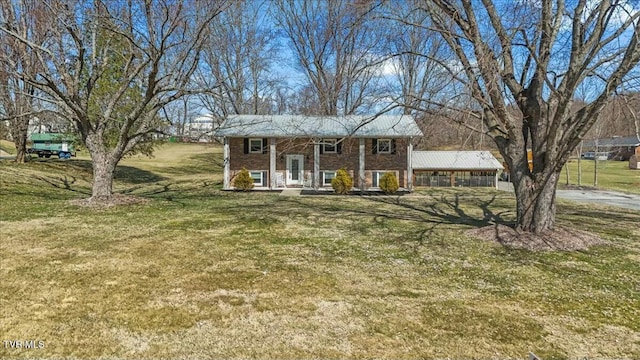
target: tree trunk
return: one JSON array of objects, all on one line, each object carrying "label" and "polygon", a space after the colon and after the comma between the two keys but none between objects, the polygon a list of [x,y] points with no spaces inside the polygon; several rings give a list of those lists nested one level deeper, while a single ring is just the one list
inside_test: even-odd
[{"label": "tree trunk", "polygon": [[23,164],[26,160],[26,146],[28,134],[29,118],[24,116],[21,116],[12,121],[10,132],[14,142],[16,150],[15,162]]},{"label": "tree trunk", "polygon": [[86,141],[86,145],[92,159],[93,174],[92,193],[91,199],[98,201],[105,201],[110,199],[114,193],[112,192],[114,174],[117,162],[109,151],[103,144],[102,137],[99,133],[92,136],[87,136]]},{"label": "tree trunk", "polygon": [[25,163],[26,159],[26,136],[27,138],[26,131],[24,135],[25,136],[19,136],[14,138],[16,151],[15,162],[21,164]]},{"label": "tree trunk", "polygon": [[514,185],[516,194],[517,216],[517,224],[519,230],[538,234],[545,231],[554,229],[556,208],[555,202],[556,198],[556,187],[560,177],[560,172],[551,173],[549,176],[544,177],[539,173],[535,181],[529,176],[520,171],[512,171],[511,175],[514,180]]},{"label": "tree trunk", "polygon": [[96,161],[94,156],[93,161],[93,175],[92,194],[91,198],[95,200],[102,201],[110,199],[113,194],[112,190],[115,167],[110,161]]}]

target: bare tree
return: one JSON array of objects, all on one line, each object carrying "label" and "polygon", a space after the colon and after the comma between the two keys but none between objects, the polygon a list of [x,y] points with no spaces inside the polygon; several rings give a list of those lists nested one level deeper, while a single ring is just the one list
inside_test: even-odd
[{"label": "bare tree", "polygon": [[199,97],[205,108],[220,121],[230,114],[263,114],[272,112],[272,106],[268,100],[275,91],[278,80],[271,71],[272,64],[278,61],[279,55],[276,32],[268,15],[269,2],[260,2],[245,0],[239,0],[232,3],[229,10],[209,23],[208,30],[211,34],[202,56],[203,63],[199,69],[197,80],[210,90]]},{"label": "bare tree", "polygon": [[[40,68],[36,54],[29,46],[15,38],[0,31],[0,120],[7,120],[9,124],[9,131],[16,148],[15,162],[24,163],[26,158],[26,145],[30,120],[39,114],[38,90],[27,80],[37,74]],[[26,1],[19,3],[15,3],[8,0],[1,0],[0,19],[6,19],[7,23],[15,24],[12,31],[23,37],[29,36],[34,44],[42,44],[45,40],[45,30],[36,19],[46,13],[44,7],[40,1]]]},{"label": "bare tree", "polygon": [[308,84],[314,92],[320,107],[315,115],[354,114],[371,99],[371,95],[376,89],[374,82],[377,78],[377,65],[379,64],[378,39],[376,26],[371,22],[373,11],[380,7],[377,2],[366,2],[343,0],[316,1],[312,0],[276,0],[275,18],[287,37],[293,48],[298,64],[308,79]]},{"label": "bare tree", "polygon": [[[29,18],[47,31],[48,41],[41,44],[31,37],[32,32],[20,33],[14,19],[4,18],[1,28],[5,34],[23,43],[31,51],[35,53],[42,70],[37,76],[25,74],[25,81],[45,93],[63,116],[72,122],[92,157],[93,170],[92,201],[109,200],[112,196],[113,176],[116,166],[123,156],[133,151],[161,127],[157,114],[166,104],[194,92],[188,85],[199,62],[199,57],[208,35],[207,24],[222,11],[220,4],[214,1],[198,2],[188,0],[164,2],[133,0],[127,2],[55,0],[43,3],[48,7],[46,14],[26,13]],[[11,1],[9,7],[21,1]]]},{"label": "bare tree", "polygon": [[[634,10],[629,2],[607,0],[596,2],[581,0],[569,5],[560,0],[525,1],[514,3],[463,0],[454,2],[439,0],[422,3],[421,8],[430,14],[432,26],[442,37],[455,55],[456,65],[465,72],[456,78],[468,87],[470,94],[481,110],[476,114],[485,122],[487,135],[493,139],[509,167],[516,192],[517,206],[517,225],[520,230],[536,233],[555,228],[555,193],[561,170],[571,153],[594,123],[613,92],[623,84],[625,77],[640,62],[640,47],[638,43],[640,32],[640,12]],[[592,91],[589,101],[574,112],[572,107],[576,90],[586,84]],[[533,152],[533,171],[529,170],[527,159],[527,148]],[[518,107],[521,116],[513,116],[509,109],[513,103]]]}]

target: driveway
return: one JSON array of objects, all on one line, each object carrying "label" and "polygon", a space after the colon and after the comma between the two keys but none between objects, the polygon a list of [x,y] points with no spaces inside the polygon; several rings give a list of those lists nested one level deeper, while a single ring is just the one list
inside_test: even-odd
[{"label": "driveway", "polygon": [[[612,206],[635,210],[640,210],[640,195],[627,194],[613,191],[578,189],[571,189],[569,190],[557,190],[556,195],[558,198],[583,203],[588,203]],[[513,191],[513,185],[510,183],[501,181],[499,184],[499,189],[506,191]]]}]

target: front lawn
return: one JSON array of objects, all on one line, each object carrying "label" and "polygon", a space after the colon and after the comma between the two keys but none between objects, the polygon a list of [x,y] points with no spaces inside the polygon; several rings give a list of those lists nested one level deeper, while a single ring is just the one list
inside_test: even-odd
[{"label": "front lawn", "polygon": [[221,192],[221,148],[197,144],[168,144],[157,152],[155,159],[133,158],[124,161],[117,175],[117,191],[151,199],[145,204],[98,209],[75,207],[68,200],[89,196],[91,171],[88,160],[38,159],[22,166],[0,161],[0,304],[3,310],[0,325],[3,340],[42,340],[44,349],[15,349],[2,344],[0,358],[290,358],[525,358],[530,351],[544,358],[640,358],[640,213],[632,211],[562,202],[558,206],[559,224],[599,233],[609,244],[575,252],[534,252],[507,248],[464,235],[469,228],[514,220],[514,202],[511,194],[484,189],[448,189],[423,191],[421,196],[316,196],[282,197],[275,193]]}]

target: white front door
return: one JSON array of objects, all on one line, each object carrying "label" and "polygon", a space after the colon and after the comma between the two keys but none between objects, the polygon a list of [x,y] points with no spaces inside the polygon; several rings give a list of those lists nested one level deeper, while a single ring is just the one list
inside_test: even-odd
[{"label": "white front door", "polygon": [[304,155],[287,155],[287,159],[286,168],[287,178],[286,185],[303,185],[304,163]]}]

